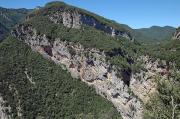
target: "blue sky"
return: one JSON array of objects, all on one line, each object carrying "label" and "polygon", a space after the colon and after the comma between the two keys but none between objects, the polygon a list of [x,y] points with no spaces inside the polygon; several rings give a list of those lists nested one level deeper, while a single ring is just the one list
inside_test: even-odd
[{"label": "blue sky", "polygon": [[[133,28],[140,28],[149,27],[153,25],[163,26],[170,25],[168,26],[173,26],[175,27],[180,26],[180,0],[60,0],[67,3],[90,11],[96,13],[109,19],[115,20],[116,21],[120,23],[126,24]],[[1,7],[14,8],[34,8],[37,6],[42,6],[48,2],[52,1],[54,0],[0,0],[0,5]]]}]

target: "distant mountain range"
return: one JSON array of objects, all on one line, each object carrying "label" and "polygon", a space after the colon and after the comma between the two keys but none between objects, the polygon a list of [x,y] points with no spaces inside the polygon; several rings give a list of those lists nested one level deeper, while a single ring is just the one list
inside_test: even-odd
[{"label": "distant mountain range", "polygon": [[125,24],[121,24],[121,28],[122,26],[123,28],[128,30],[135,39],[136,41],[141,42],[157,42],[165,40],[167,40],[171,39],[172,36],[176,30],[176,28],[171,26],[163,26],[165,27],[158,26],[154,26],[147,28],[132,29],[131,27]]},{"label": "distant mountain range", "polygon": [[175,32],[176,28],[169,26],[159,27],[161,26],[153,26],[149,28],[134,29],[134,32],[133,33],[137,41],[146,41],[150,42],[155,41],[159,41],[167,39],[170,39],[171,38],[173,33]]},{"label": "distant mountain range", "polygon": [[[176,29],[174,27],[168,26],[163,27],[157,26],[153,26],[149,28],[132,29],[132,28],[127,25],[123,24],[121,24],[121,27],[130,31],[132,35],[136,40],[137,41],[144,42],[148,42],[159,41],[171,38],[172,34],[174,33]],[[9,9],[0,7],[0,39],[2,39],[5,34],[16,24],[22,21],[28,13],[32,11],[33,10],[23,8],[21,9]]]},{"label": "distant mountain range", "polygon": [[0,41],[6,33],[16,24],[23,20],[25,17],[31,10],[23,8],[21,9],[9,9],[0,7]]},{"label": "distant mountain range", "polygon": [[[175,28],[168,26],[163,27],[155,26],[149,28],[133,29],[127,25],[118,23],[77,7],[69,5],[63,2],[51,2],[42,7],[33,10],[23,9],[10,9],[0,8],[0,95],[0,119],[79,119],[153,119],[157,118],[171,119],[169,118],[177,119],[180,115],[180,108],[175,105],[180,103],[180,28],[176,30]],[[156,41],[164,41],[159,43]],[[166,41],[163,39],[170,39]]]}]

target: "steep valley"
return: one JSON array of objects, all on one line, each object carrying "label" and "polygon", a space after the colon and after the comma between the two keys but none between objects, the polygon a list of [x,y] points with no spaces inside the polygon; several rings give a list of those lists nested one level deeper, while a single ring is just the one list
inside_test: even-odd
[{"label": "steep valley", "polygon": [[1,41],[8,35],[9,31],[11,31],[12,28],[18,23],[22,22],[25,18],[28,13],[30,13],[31,10],[29,9],[8,9],[0,7],[0,41]]},{"label": "steep valley", "polygon": [[[82,9],[71,6],[61,2],[52,2],[41,8],[36,9],[26,16],[26,19],[18,24],[11,30],[11,33],[0,45],[0,118],[5,119],[17,118],[24,119],[39,119],[50,118],[57,119],[61,118],[74,119],[147,119],[154,119],[171,118],[172,116],[176,119],[180,118],[180,90],[179,51],[180,47],[179,36],[179,31],[177,30],[171,40],[160,45],[143,45],[136,41],[136,38],[129,29],[121,25]],[[171,55],[160,53],[165,51]]]}]

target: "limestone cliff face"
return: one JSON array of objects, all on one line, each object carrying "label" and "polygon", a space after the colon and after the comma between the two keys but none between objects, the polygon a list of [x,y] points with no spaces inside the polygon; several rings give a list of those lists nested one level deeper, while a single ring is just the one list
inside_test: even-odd
[{"label": "limestone cliff face", "polygon": [[172,39],[175,40],[177,39],[180,40],[180,26],[173,35]]},{"label": "limestone cliff face", "polygon": [[130,74],[130,83],[128,87],[124,81],[123,77],[118,76],[121,75],[118,69],[117,69],[105,60],[107,53],[101,52],[97,49],[93,48],[89,49],[90,48],[84,48],[81,44],[77,44],[70,42],[63,41],[57,38],[55,39],[48,39],[45,34],[38,34],[37,31],[30,26],[19,25],[12,33],[16,38],[24,42],[30,46],[33,50],[42,54],[46,58],[50,59],[57,64],[62,66],[63,68],[71,73],[72,77],[80,79],[84,82],[94,87],[97,93],[112,102],[117,109],[121,114],[124,119],[143,119],[143,110],[142,103],[146,103],[149,99],[152,94],[156,92],[156,77],[159,76],[162,78],[167,78],[169,74],[168,64],[164,61],[157,60],[154,60],[147,56],[142,56],[136,61],[141,61],[143,66],[146,70],[142,70],[138,73]]},{"label": "limestone cliff face", "polygon": [[169,68],[169,64],[165,61],[163,60],[155,59],[155,60],[148,56],[142,56],[138,58],[138,61],[142,62],[142,64],[146,70],[145,71],[141,71],[138,73],[132,75],[131,78],[130,84],[130,88],[134,93],[136,95],[145,103],[147,103],[149,100],[151,95],[158,91],[156,90],[157,86],[156,81],[158,77],[162,79],[168,79],[169,76],[171,72]]},{"label": "limestone cliff face", "polygon": [[130,32],[124,31],[120,31],[110,26],[108,26],[100,22],[94,18],[90,16],[83,14],[82,14],[78,12],[72,12],[64,11],[64,9],[60,9],[60,10],[53,14],[48,15],[50,20],[53,22],[58,24],[63,23],[64,25],[65,26],[69,28],[73,28],[80,29],[82,25],[85,25],[93,27],[99,30],[101,30],[110,35],[114,37],[115,36],[123,37],[130,40],[134,40],[133,39],[130,34]]},{"label": "limestone cliff face", "polygon": [[[12,33],[15,37],[29,45],[33,50],[38,52],[44,56],[45,57],[50,59],[56,63],[57,64],[65,66],[67,70],[71,73],[72,77],[81,79],[83,81],[89,85],[93,86],[96,90],[98,94],[102,96],[112,102],[117,109],[121,114],[124,119],[142,119],[143,115],[143,110],[142,105],[140,101],[136,96],[131,93],[130,88],[126,85],[125,84],[122,79],[117,76],[118,72],[115,68],[105,61],[105,57],[106,57],[105,53],[101,52],[97,49],[86,49],[80,44],[75,44],[70,42],[62,41],[61,40],[61,39],[49,39],[44,35],[38,35],[36,31],[36,30],[29,26],[18,26],[16,30]],[[53,42],[49,42],[51,41],[53,40]]]}]

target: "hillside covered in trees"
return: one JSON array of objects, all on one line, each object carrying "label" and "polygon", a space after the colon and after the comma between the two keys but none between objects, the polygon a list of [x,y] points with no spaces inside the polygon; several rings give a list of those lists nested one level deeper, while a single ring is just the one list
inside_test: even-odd
[{"label": "hillside covered in trees", "polygon": [[[152,27],[148,29],[134,30],[130,27],[105,18],[80,8],[74,7],[62,2],[51,2],[42,7],[33,10],[21,9],[9,9],[1,8],[0,11],[0,26],[0,36],[4,40],[0,42],[0,118],[9,119],[21,118],[26,119],[42,119],[46,118],[59,119],[59,118],[66,119],[167,119],[171,118],[176,119],[180,118],[180,63],[180,40],[176,39],[172,39],[175,29],[171,27]],[[157,39],[158,43],[150,42]],[[179,33],[179,28],[175,31]]]},{"label": "hillside covered in trees", "polygon": [[8,9],[0,7],[0,40],[2,40],[4,36],[8,34],[8,33],[11,29],[12,28],[18,23],[23,21],[25,18],[25,16],[32,10],[24,9]]}]

